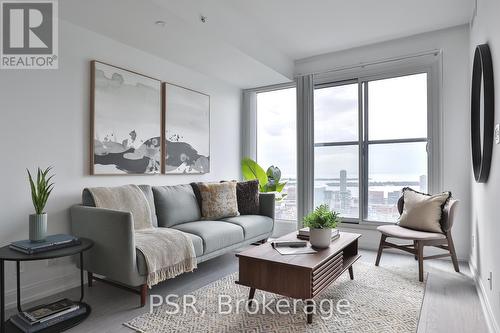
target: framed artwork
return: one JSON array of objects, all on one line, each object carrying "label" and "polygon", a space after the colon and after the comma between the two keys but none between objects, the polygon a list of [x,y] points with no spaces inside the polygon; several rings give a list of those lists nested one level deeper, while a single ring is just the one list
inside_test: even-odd
[{"label": "framed artwork", "polygon": [[163,86],[165,109],[165,121],[164,125],[165,141],[164,174],[197,174],[208,173],[210,170],[210,96],[199,92],[164,82]]},{"label": "framed artwork", "polygon": [[162,96],[161,81],[144,75],[97,61],[91,61],[91,158],[90,173],[95,175],[108,174],[157,174],[161,172],[162,115]]}]

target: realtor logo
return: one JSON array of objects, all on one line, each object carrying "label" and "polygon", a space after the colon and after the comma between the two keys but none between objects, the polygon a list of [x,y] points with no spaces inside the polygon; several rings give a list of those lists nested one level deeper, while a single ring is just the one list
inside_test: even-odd
[{"label": "realtor logo", "polygon": [[57,0],[14,1],[1,1],[1,33],[0,68],[5,69],[58,69],[58,33]]}]

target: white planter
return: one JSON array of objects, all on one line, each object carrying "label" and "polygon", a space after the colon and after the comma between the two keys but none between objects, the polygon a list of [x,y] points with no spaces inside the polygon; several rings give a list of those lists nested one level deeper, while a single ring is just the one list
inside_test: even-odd
[{"label": "white planter", "polygon": [[329,229],[315,229],[311,228],[310,231],[310,242],[312,246],[312,247],[321,249],[330,247],[332,229],[328,228]]}]

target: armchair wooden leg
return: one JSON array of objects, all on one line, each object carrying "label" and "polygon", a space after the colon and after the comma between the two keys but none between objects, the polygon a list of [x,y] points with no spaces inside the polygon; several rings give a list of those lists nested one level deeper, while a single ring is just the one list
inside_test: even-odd
[{"label": "armchair wooden leg", "polygon": [[140,297],[141,307],[144,307],[146,303],[147,293],[147,289],[148,289],[146,284],[145,284],[140,287]]},{"label": "armchair wooden leg", "polygon": [[458,272],[460,271],[455,249],[454,246],[453,240],[452,239],[451,234],[448,230],[447,234],[448,246],[455,271]]},{"label": "armchair wooden leg", "polygon": [[415,240],[413,241],[415,252],[415,254],[414,259],[417,260],[418,260],[418,258],[417,254],[418,248],[417,241]]},{"label": "armchair wooden leg", "polygon": [[375,264],[375,266],[379,266],[380,261],[381,257],[385,242],[385,239],[388,237],[383,234],[381,236],[379,247]]},{"label": "armchair wooden leg", "polygon": [[93,285],[93,273],[91,272],[87,272],[88,287],[92,287]]},{"label": "armchair wooden leg", "polygon": [[423,282],[424,271],[423,268],[423,251],[424,243],[421,241],[417,241],[417,252],[419,271],[419,281],[422,282]]}]

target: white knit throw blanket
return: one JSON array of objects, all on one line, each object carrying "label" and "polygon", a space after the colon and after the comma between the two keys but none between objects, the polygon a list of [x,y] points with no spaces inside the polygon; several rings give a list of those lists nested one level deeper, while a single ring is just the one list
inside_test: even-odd
[{"label": "white knit throw blanket", "polygon": [[166,228],[154,228],[152,225],[149,204],[142,190],[137,185],[127,185],[116,187],[97,187],[88,189],[92,196],[97,207],[131,212],[134,220],[134,235],[136,248],[143,253],[146,260],[148,271],[147,283],[150,288],[154,285],[183,273],[193,271],[197,266],[196,256],[191,238],[183,232],[174,229]]},{"label": "white knit throw blanket", "polygon": [[147,263],[148,271],[147,283],[150,288],[155,285],[168,279],[173,278],[185,272],[190,272],[197,268],[197,261],[193,245],[189,236],[182,232],[174,229],[166,228],[154,228],[135,231],[135,236],[136,248],[143,253]]}]

